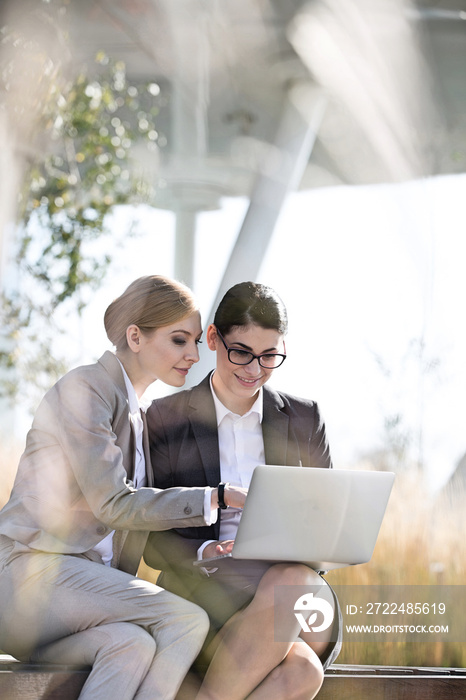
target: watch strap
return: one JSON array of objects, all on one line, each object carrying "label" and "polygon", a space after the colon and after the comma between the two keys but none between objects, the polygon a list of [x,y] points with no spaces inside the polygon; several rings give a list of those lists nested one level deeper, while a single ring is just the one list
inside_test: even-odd
[{"label": "watch strap", "polygon": [[224,482],[220,482],[218,486],[218,507],[221,509],[225,509],[228,507],[225,502],[224,498],[225,488],[228,484]]}]

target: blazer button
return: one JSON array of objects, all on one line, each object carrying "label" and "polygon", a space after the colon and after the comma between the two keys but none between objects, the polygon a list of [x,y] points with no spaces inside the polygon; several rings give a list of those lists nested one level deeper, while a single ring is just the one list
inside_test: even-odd
[{"label": "blazer button", "polygon": [[99,525],[96,529],[97,534],[101,535],[105,534],[107,528],[105,526],[101,525]]},{"label": "blazer button", "polygon": [[192,512],[192,508],[188,505],[184,508],[184,512],[186,515],[190,515]]}]

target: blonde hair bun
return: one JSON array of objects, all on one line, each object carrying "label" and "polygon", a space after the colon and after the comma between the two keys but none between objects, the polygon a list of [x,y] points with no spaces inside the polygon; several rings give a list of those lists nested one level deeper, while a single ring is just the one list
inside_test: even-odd
[{"label": "blonde hair bun", "polygon": [[152,332],[158,328],[172,324],[190,315],[198,310],[198,305],[191,290],[181,282],[159,275],[141,277],[131,283],[125,291],[108,306],[104,316],[104,323],[107,335],[109,339],[119,352],[127,347],[126,330],[131,325],[137,325],[142,332]]}]

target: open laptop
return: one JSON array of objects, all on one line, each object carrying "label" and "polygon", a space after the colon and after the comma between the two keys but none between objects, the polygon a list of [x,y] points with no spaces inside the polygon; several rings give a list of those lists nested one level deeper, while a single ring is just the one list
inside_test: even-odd
[{"label": "open laptop", "polygon": [[193,563],[197,566],[209,568],[220,564],[222,559],[249,559],[279,562],[283,561],[302,562],[319,572],[367,562],[372,555],[394,481],[394,473],[389,472],[259,465],[255,468],[231,554],[224,554]]}]

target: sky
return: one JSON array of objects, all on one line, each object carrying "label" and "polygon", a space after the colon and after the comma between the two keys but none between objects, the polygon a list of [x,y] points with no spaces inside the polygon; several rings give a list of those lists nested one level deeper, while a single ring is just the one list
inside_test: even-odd
[{"label": "sky", "polygon": [[[370,462],[397,438],[407,438],[409,461],[422,464],[431,490],[441,487],[466,450],[463,422],[463,399],[466,387],[466,333],[463,322],[466,281],[463,270],[466,248],[462,210],[466,176],[448,176],[404,184],[325,188],[289,194],[256,280],[274,287],[288,307],[290,326],[287,342],[288,359],[269,381],[276,388],[317,401],[325,419],[335,466],[354,469]],[[113,232],[123,242],[115,249],[113,269],[68,340],[79,353],[75,361],[92,361],[109,347],[101,321],[106,305],[134,279],[143,274],[174,274],[174,214],[141,206],[135,212],[129,208],[118,209],[111,224]],[[221,209],[198,215],[194,285],[205,321],[248,205],[247,199],[224,199]],[[171,392],[169,386],[154,384],[153,396]],[[129,238],[125,235],[135,215],[138,234]],[[200,352],[211,354],[204,343]],[[389,433],[385,425],[395,426]]]}]

